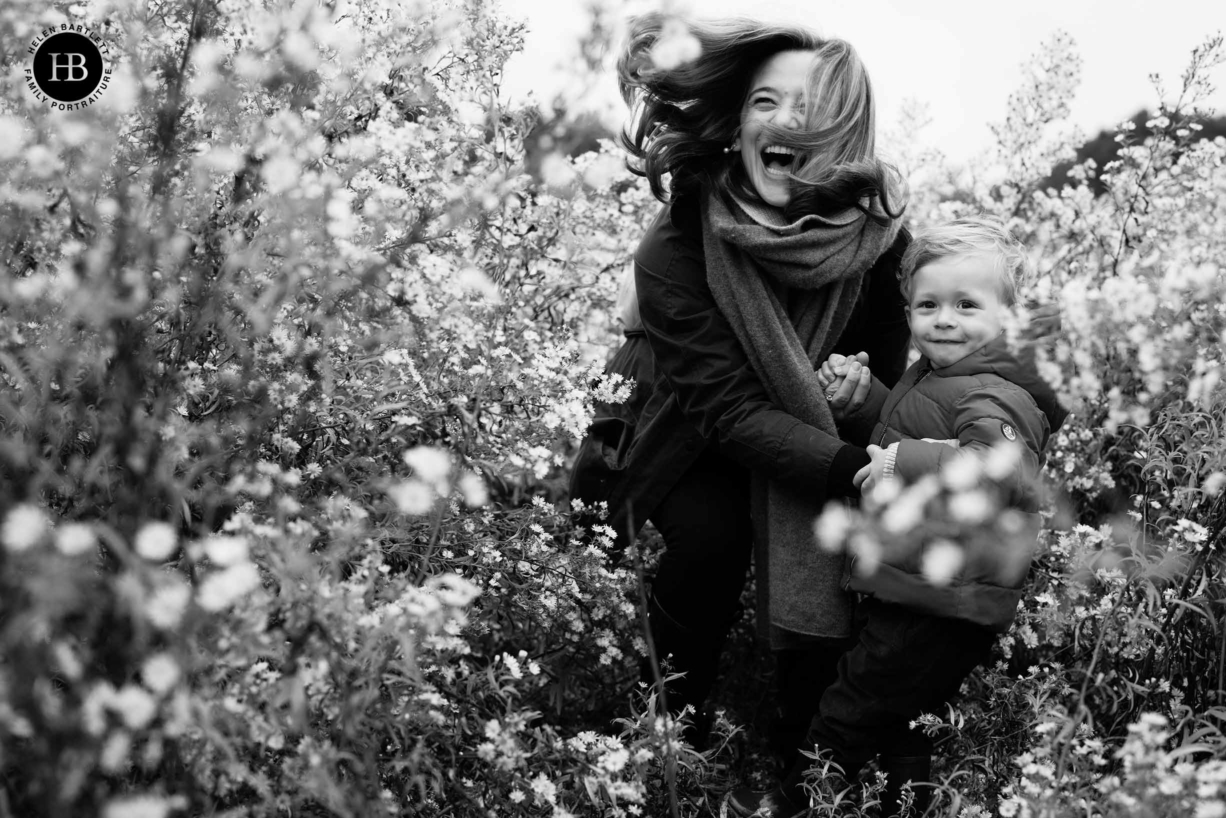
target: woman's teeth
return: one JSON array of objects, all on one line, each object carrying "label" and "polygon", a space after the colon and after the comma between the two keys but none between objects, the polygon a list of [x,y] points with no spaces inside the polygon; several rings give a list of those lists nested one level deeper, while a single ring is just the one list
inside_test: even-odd
[{"label": "woman's teeth", "polygon": [[788,147],[769,145],[761,149],[760,155],[765,171],[771,175],[787,176],[795,157],[795,150]]}]

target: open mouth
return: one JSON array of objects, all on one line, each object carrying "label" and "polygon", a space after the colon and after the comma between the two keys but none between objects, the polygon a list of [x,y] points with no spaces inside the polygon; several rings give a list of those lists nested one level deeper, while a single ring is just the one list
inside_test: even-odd
[{"label": "open mouth", "polygon": [[782,177],[786,176],[791,172],[797,153],[791,148],[773,145],[767,145],[760,150],[759,154],[765,171],[769,174]]}]

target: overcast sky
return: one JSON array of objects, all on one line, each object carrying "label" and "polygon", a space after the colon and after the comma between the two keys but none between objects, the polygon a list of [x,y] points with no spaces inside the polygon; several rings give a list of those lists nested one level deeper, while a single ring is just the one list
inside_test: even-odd
[{"label": "overcast sky", "polygon": [[[878,95],[880,124],[886,129],[895,122],[905,99],[927,103],[933,123],[919,135],[922,140],[941,149],[952,163],[959,164],[991,143],[988,124],[1004,119],[1008,95],[1021,82],[1021,66],[1057,29],[1070,33],[1083,60],[1081,85],[1073,103],[1071,120],[1090,136],[1146,107],[1153,111],[1157,97],[1147,76],[1159,72],[1169,92],[1176,92],[1191,51],[1213,33],[1226,31],[1226,0],[1026,0],[1004,3],[964,0],[702,0],[702,16],[742,15],[771,20],[798,22],[853,42],[869,69]],[[505,88],[517,100],[532,91],[542,102],[574,84],[571,75],[557,68],[573,51],[586,22],[583,0],[501,0],[505,12],[528,23],[526,50],[508,66]],[[608,109],[607,119],[616,126],[624,112],[611,74],[583,95],[582,106]],[[1213,104],[1219,114],[1226,113],[1226,67],[1215,68]],[[657,7],[639,0],[623,4],[615,0],[598,0],[604,7],[629,11]],[[690,7],[675,1],[668,8]]]}]

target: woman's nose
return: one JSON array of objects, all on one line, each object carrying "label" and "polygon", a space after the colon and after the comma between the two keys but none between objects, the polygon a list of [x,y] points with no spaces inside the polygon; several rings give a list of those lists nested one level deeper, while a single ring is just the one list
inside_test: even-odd
[{"label": "woman's nose", "polygon": [[802,124],[802,116],[800,106],[795,103],[788,103],[786,102],[778,107],[775,116],[775,124],[784,127],[795,129],[799,128]]}]

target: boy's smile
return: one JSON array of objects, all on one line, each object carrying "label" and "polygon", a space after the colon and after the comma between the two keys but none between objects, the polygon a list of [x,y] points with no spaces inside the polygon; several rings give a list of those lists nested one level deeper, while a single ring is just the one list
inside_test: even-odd
[{"label": "boy's smile", "polygon": [[1007,308],[1002,297],[1002,274],[997,268],[997,260],[993,255],[986,253],[938,258],[915,272],[911,283],[912,293],[908,310],[909,324],[915,346],[938,368],[949,366],[984,347],[1002,332]]}]

